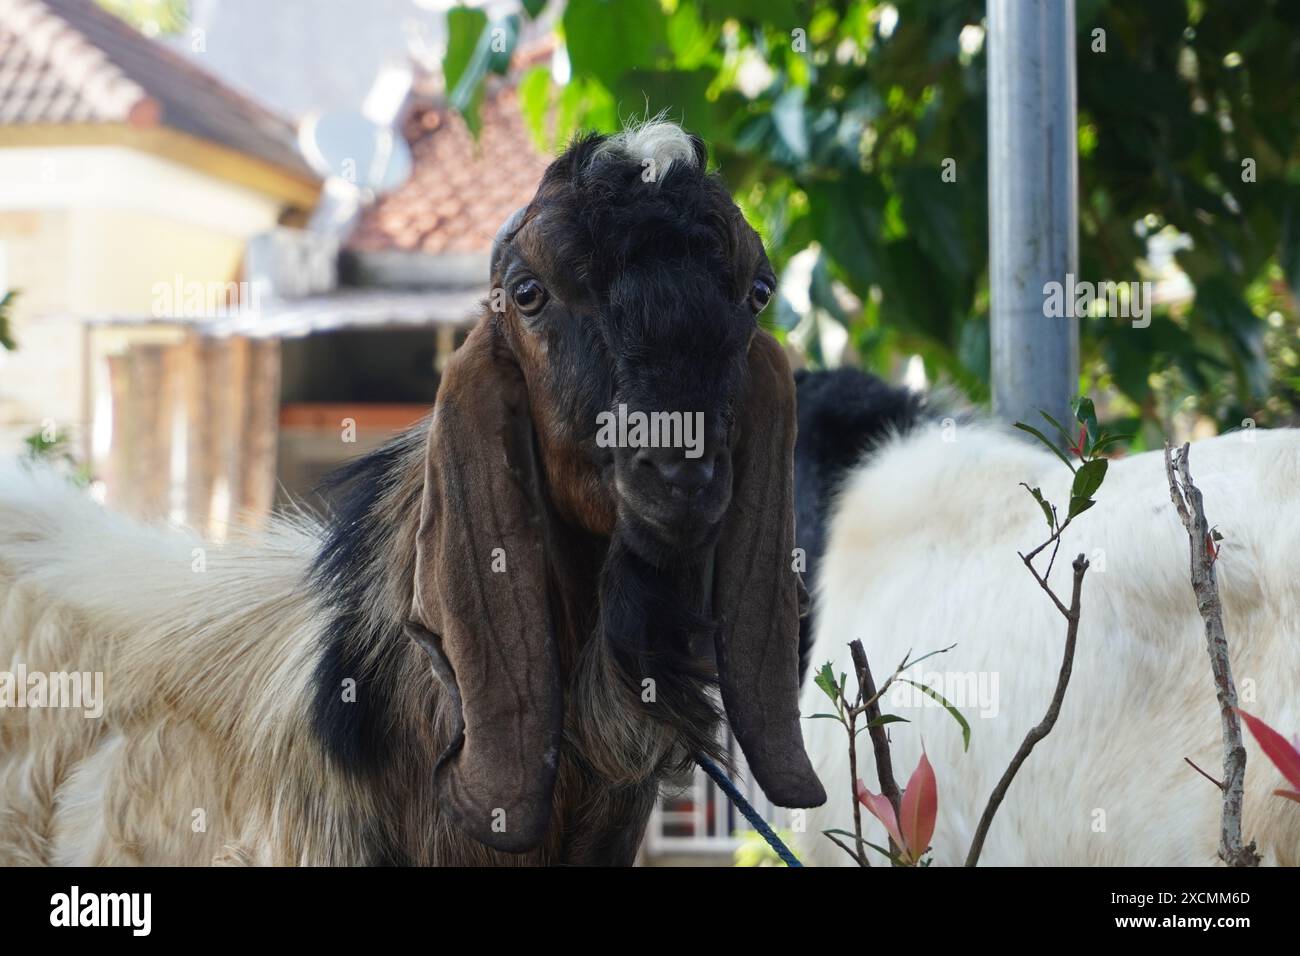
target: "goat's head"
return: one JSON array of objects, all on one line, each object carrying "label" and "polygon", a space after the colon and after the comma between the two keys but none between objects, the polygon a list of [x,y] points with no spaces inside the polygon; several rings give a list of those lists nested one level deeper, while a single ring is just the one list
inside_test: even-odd
[{"label": "goat's head", "polygon": [[776,283],[761,243],[717,180],[705,174],[705,145],[672,124],[654,123],[614,138],[592,137],[580,142],[550,168],[533,202],[503,226],[494,247],[492,278],[507,335],[528,384],[550,483],[566,516],[596,533],[609,534],[616,526],[632,549],[649,561],[676,560],[714,543],[729,502],[732,482],[729,440],[734,409],[743,398],[747,350]]},{"label": "goat's head", "polygon": [[[676,621],[709,621],[727,716],[767,796],[783,806],[817,806],[825,797],[803,751],[797,706],[797,620],[802,585],[793,567],[792,465],[795,390],[782,351],[755,321],[772,294],[775,280],[761,244],[719,181],[707,173],[705,146],[672,124],[652,123],[618,136],[583,138],[550,166],[533,201],[500,229],[492,254],[493,307],[449,365],[435,406],[420,539],[414,615],[438,639],[425,641],[463,713],[463,744],[440,760],[440,792],[459,824],[488,845],[519,850],[537,843],[548,822],[560,729],[560,696],[547,575],[556,573],[549,523],[558,520],[610,541],[602,576],[601,621],[610,641],[638,630],[636,661],[653,661],[673,635],[651,633],[660,618],[647,605],[683,604]],[[688,705],[668,719],[682,724]]]}]

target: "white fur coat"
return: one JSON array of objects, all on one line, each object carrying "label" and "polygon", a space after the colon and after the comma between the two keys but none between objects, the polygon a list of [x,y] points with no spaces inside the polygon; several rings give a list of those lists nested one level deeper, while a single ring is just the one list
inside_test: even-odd
[{"label": "white fur coat", "polygon": [[[847,477],[837,502],[819,578],[813,669],[832,660],[836,673],[853,673],[847,643],[861,638],[879,685],[910,651],[914,657],[956,642],[954,650],[925,661],[909,674],[954,700],[973,727],[969,753],[953,718],[904,685],[885,698],[884,709],[912,722],[890,724],[896,777],[903,787],[925,747],[937,775],[940,802],[933,844],[935,865],[961,865],[988,796],[1025,735],[1047,710],[1061,662],[1066,623],[1018,558],[1048,537],[1042,513],[1020,482],[1065,505],[1071,473],[1047,451],[991,427],[961,426],[947,442],[940,427],[922,429],[891,444]],[[1049,583],[1068,605],[1073,557],[1081,552],[1089,557],[1073,677],[1055,731],[1035,749],[1012,785],[984,846],[981,865],[1202,865],[1216,862],[1221,800],[1214,786],[1185,763],[1186,756],[1217,778],[1222,772],[1220,722],[1202,624],[1190,585],[1188,540],[1171,502],[1160,452],[1115,460],[1093,507],[1067,529]],[[1190,464],[1210,521],[1224,536],[1217,565],[1233,671],[1243,706],[1289,737],[1300,731],[1300,430],[1231,434],[1192,445]],[[812,864],[850,862],[820,831],[853,828],[845,730],[835,720],[807,720],[804,734],[830,800],[809,815],[801,849]],[[1266,863],[1300,865],[1300,806],[1270,794],[1284,781],[1244,729],[1248,754],[1243,836],[1257,840]],[[859,773],[872,791],[880,792],[866,733],[861,734]],[[802,703],[804,715],[827,711],[829,702],[808,679]],[[872,821],[871,842],[885,843],[884,831]]]}]

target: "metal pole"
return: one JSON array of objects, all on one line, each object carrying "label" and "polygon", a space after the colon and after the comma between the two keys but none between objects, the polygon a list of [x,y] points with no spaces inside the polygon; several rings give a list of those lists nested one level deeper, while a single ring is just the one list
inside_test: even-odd
[{"label": "metal pole", "polygon": [[[1065,423],[1070,419],[1069,401],[1078,388],[1078,325],[1073,316],[1073,290],[1066,274],[1077,277],[1077,208],[1075,30],[1075,0],[988,0],[988,116],[992,388],[994,414],[1003,420],[1042,424],[1039,408]],[[1045,316],[1045,283],[1061,283],[1065,318]]]}]

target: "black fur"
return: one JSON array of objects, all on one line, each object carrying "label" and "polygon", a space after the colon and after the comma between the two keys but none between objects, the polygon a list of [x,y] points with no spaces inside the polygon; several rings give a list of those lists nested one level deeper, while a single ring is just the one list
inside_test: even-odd
[{"label": "black fur", "polygon": [[[807,567],[803,578],[810,593],[814,593],[818,568],[825,549],[834,498],[844,478],[887,438],[906,433],[927,417],[924,399],[908,389],[889,385],[881,379],[855,369],[844,368],[832,371],[809,372],[803,369],[795,373],[798,401],[798,432],[795,453],[796,543],[806,553]],[[813,614],[811,610],[801,621],[800,642],[801,677],[807,673],[813,633]]]},{"label": "black fur", "polygon": [[[330,613],[330,624],[322,637],[322,654],[317,668],[313,726],[324,749],[343,771],[374,777],[388,771],[393,761],[393,715],[388,703],[398,688],[392,654],[376,653],[377,648],[396,648],[404,641],[401,616],[376,624],[365,613],[369,589],[383,584],[372,575],[381,562],[380,550],[388,544],[380,500],[392,491],[414,447],[423,444],[425,427],[419,426],[374,452],[344,466],[327,478],[321,490],[331,503],[328,533],[312,569],[312,586]],[[355,680],[356,702],[343,699],[343,680]]]},{"label": "black fur", "polygon": [[[705,171],[703,145],[696,141],[698,166],[677,162],[658,183],[643,183],[640,161],[597,152],[603,137],[580,139],[549,169],[522,223],[538,222],[542,241],[529,241],[533,262],[506,236],[493,280],[508,289],[522,271],[544,279],[551,297],[540,314],[519,321],[545,344],[545,380],[528,382],[553,415],[549,439],[579,450],[599,474],[628,464],[595,444],[597,415],[623,403],[639,409],[699,411],[707,415],[706,445],[726,449],[733,406],[745,397],[745,354],[756,323],[747,295],[756,277],[770,273],[760,242],[744,222],[721,181]],[[620,702],[595,715],[607,721],[621,706],[633,721],[653,721],[675,745],[646,753],[659,777],[703,751],[720,761],[711,649],[714,624],[708,596],[708,555],[730,495],[730,471],[723,452],[719,456],[717,488],[701,495],[669,538],[620,499],[613,536],[598,539],[574,525],[549,557],[554,577],[573,576],[572,568],[601,568],[598,614],[592,595],[568,594],[552,580],[552,613],[583,634],[584,647],[564,650],[566,678],[617,684]],[[422,426],[335,474],[325,486],[334,510],[310,582],[331,614],[317,669],[313,727],[327,753],[344,771],[372,781],[410,772],[393,701],[408,692],[400,672],[407,606],[393,606],[394,583],[382,577],[383,552],[396,546],[393,527],[418,520],[418,491],[407,490],[413,460],[421,456],[427,430]],[[635,820],[605,841],[623,857],[635,851],[658,782],[654,775],[618,790]],[[571,720],[580,739],[570,756],[589,772],[594,789],[615,761],[591,745],[596,729]],[[375,858],[401,862],[400,850],[378,842]],[[342,681],[356,680],[356,703],[342,701]],[[645,678],[654,679],[654,701],[642,700]]]}]

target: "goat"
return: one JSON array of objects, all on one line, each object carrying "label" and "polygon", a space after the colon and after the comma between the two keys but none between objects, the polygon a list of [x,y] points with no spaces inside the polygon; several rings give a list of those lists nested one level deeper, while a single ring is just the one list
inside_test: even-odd
[{"label": "goat", "polygon": [[[855,686],[847,642],[862,639],[879,685],[903,659],[956,643],[956,648],[907,672],[959,704],[973,726],[969,753],[951,716],[908,685],[898,684],[881,707],[911,722],[890,724],[894,764],[902,785],[924,749],[938,777],[939,813],[932,851],[936,865],[961,865],[988,797],[1024,736],[1046,711],[1061,664],[1065,623],[1017,557],[1047,537],[1041,512],[1019,483],[1040,487],[1047,500],[1066,501],[1071,475],[1058,459],[1010,431],[979,423],[940,424],[885,388],[862,391],[856,416],[845,410],[845,388],[827,390],[834,409],[822,409],[816,381],[799,385],[800,421],[825,428],[796,470],[830,479],[829,527],[814,589],[814,669],[828,661]],[[1067,529],[1049,581],[1058,593],[1069,595],[1073,555],[1089,556],[1073,675],[1057,725],[1019,771],[993,824],[980,861],[988,865],[1205,865],[1216,861],[1221,794],[1183,760],[1211,769],[1222,762],[1219,719],[1201,619],[1190,586],[1186,535],[1173,507],[1159,451],[1113,460],[1095,506]],[[1210,518],[1224,534],[1218,568],[1234,673],[1245,707],[1280,728],[1300,729],[1300,630],[1296,582],[1300,575],[1300,430],[1259,430],[1198,441],[1190,458]],[[851,864],[847,855],[819,834],[852,824],[852,792],[844,730],[833,720],[812,720],[805,729],[809,751],[830,796],[825,806],[810,813],[801,850],[812,863]],[[1243,820],[1268,863],[1300,864],[1300,816],[1295,805],[1271,795],[1281,777],[1247,734],[1249,758]],[[862,447],[862,436],[892,434],[892,439],[867,441],[865,454],[848,470],[815,448]],[[826,710],[823,692],[805,683],[803,713]],[[802,515],[823,485],[807,482],[798,490]],[[880,790],[869,756],[858,773],[872,790]],[[883,845],[885,832],[872,822],[867,839]]]},{"label": "goat", "polygon": [[[774,803],[805,808],[826,799],[803,749],[798,709],[797,634],[803,586],[792,565],[794,384],[782,349],[756,322],[775,285],[761,242],[712,173],[702,141],[660,121],[616,135],[579,138],[546,170],[533,201],[502,226],[491,254],[492,299],[444,372],[430,421],[344,471],[333,483],[338,508],[327,528],[303,518],[280,520],[265,538],[211,549],[202,574],[190,570],[196,539],[179,531],[139,526],[38,475],[10,474],[0,485],[0,658],[35,668],[104,672],[106,700],[101,721],[59,710],[0,710],[0,863],[627,864],[634,860],[660,781],[700,753],[718,756],[715,691],[755,777]],[[679,409],[701,425],[693,449],[600,441],[600,419],[620,407],[644,414]]]}]

